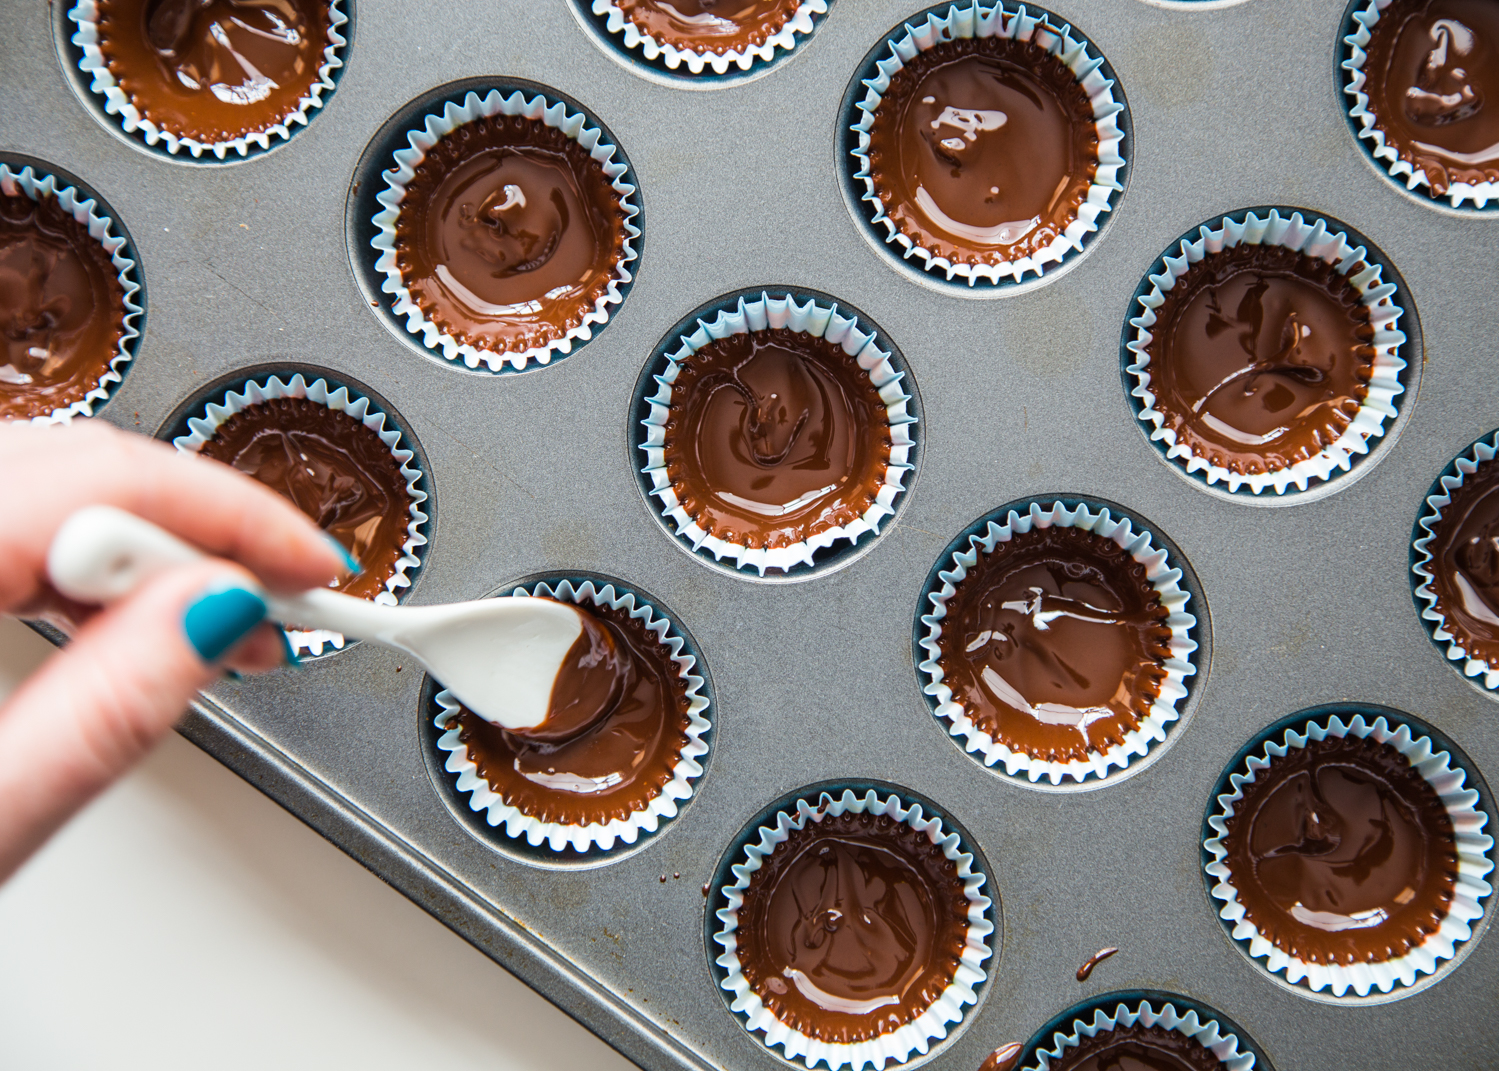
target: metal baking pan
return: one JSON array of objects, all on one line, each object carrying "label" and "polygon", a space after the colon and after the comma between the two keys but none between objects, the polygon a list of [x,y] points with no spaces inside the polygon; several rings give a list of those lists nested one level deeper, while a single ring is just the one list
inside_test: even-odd
[{"label": "metal baking pan", "polygon": [[[66,70],[65,1],[0,7],[0,152],[32,155],[75,174],[105,196],[136,243],[150,298],[137,359],[102,418],[152,435],[168,428],[179,405],[222,377],[277,365],[314,368],[372,389],[421,447],[433,497],[431,543],[410,599],[426,603],[481,596],[537,573],[606,573],[648,592],[688,628],[711,676],[716,713],[712,760],[684,812],[637,852],[588,868],[548,868],[500,851],[453,814],[430,769],[423,674],[394,654],[362,643],[293,671],[216,687],[195,706],[183,732],[645,1068],[771,1067],[777,1063],[726,1008],[705,945],[705,883],[763,808],[803,786],[879,782],[907,789],[954,818],[986,859],[1001,933],[978,1004],[928,1061],[970,1071],[999,1043],[1023,1040],[1074,1003],[1111,991],[1170,991],[1228,1016],[1276,1070],[1495,1066],[1499,942],[1476,938],[1465,960],[1434,986],[1377,1007],[1322,1004],[1274,984],[1230,943],[1204,888],[1200,864],[1203,814],[1223,769],[1261,729],[1296,710],[1341,701],[1375,702],[1418,716],[1461,747],[1480,773],[1499,771],[1499,707],[1444,664],[1412,605],[1410,532],[1431,481],[1466,444],[1499,425],[1499,338],[1492,324],[1494,222],[1418,204],[1370,168],[1345,121],[1336,81],[1340,11],[1304,0],[1252,0],[1236,5],[1054,0],[1050,9],[1088,35],[1118,75],[1130,107],[1130,180],[1106,231],[1070,272],[1031,290],[984,302],[913,284],[870,246],[841,193],[839,103],[870,48],[920,4],[840,0],[798,52],[764,76],[693,93],[640,76],[598,46],[565,0],[529,4],[356,2],[342,79],[322,112],[283,146],[245,163],[196,167],[165,160],[111,131]],[[1214,497],[1173,474],[1141,433],[1119,380],[1119,337],[1138,283],[1165,248],[1198,223],[1256,204],[1309,209],[1355,226],[1399,269],[1418,312],[1425,366],[1396,439],[1356,482],[1322,498],[1275,510]],[[417,354],[372,310],[346,220],[361,157],[391,117],[434,88],[465,78],[533,81],[575,99],[609,127],[638,176],[645,232],[637,282],[609,324],[566,360],[523,375],[478,375]],[[1050,496],[1117,502],[1160,528],[1196,571],[1203,636],[1192,717],[1148,769],[1090,792],[1042,793],[995,777],[949,740],[919,691],[910,638],[924,582],[949,540],[1002,502]],[[767,584],[704,567],[663,534],[639,489],[628,441],[635,381],[667,331],[693,309],[735,290],[779,287],[821,292],[867,313],[899,349],[922,398],[922,456],[900,515],[847,567],[797,583]],[[1109,944],[1122,950],[1078,984],[1077,965]]]}]

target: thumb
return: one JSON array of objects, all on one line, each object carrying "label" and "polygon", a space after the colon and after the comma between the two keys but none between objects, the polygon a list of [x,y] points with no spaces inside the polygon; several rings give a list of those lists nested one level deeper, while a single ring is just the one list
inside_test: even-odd
[{"label": "thumb", "polygon": [[146,754],[182,715],[195,693],[219,675],[218,663],[263,621],[267,609],[257,583],[244,571],[223,561],[202,561],[153,578],[128,598],[93,617],[64,649],[55,654],[0,707],[0,881],[4,880],[64,821]]}]

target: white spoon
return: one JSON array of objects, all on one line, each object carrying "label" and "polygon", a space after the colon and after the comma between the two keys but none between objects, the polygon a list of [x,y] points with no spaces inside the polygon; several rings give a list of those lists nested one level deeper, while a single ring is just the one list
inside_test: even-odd
[{"label": "white spoon", "polygon": [[[501,728],[538,740],[566,739],[587,729],[615,707],[629,672],[628,662],[616,650],[610,631],[597,620],[564,603],[539,597],[501,597],[454,604],[417,607],[387,607],[325,589],[314,589],[291,595],[265,594],[271,619],[295,626],[326,629],[399,649],[415,659],[457,696],[465,707]],[[150,523],[113,507],[93,506],[75,512],[58,531],[49,550],[47,569],[54,588],[71,599],[90,604],[107,604],[124,597],[150,577],[172,567],[204,559],[205,554]]]}]

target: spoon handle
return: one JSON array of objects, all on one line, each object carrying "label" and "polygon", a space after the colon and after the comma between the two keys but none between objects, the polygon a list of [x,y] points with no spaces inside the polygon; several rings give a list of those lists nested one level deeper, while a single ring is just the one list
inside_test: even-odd
[{"label": "spoon handle", "polygon": [[[48,552],[48,575],[58,591],[72,599],[89,604],[108,604],[125,597],[150,578],[174,567],[200,560],[207,555],[162,529],[127,512],[108,506],[91,506],[75,512],[59,529]],[[386,639],[405,619],[398,610],[328,590],[314,589],[292,595],[266,595],[271,616],[285,624],[336,631],[352,639]]]}]

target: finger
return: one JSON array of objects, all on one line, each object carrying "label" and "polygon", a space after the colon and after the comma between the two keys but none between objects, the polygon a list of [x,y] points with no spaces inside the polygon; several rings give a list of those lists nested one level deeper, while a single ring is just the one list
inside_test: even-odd
[{"label": "finger", "polygon": [[46,552],[55,532],[76,509],[93,504],[115,505],[166,529],[211,554],[241,563],[273,590],[295,590],[323,586],[348,571],[350,558],[297,508],[272,490],[220,463],[183,454],[164,444],[90,420],[64,429],[0,423],[0,456],[6,459],[9,498],[26,504],[25,510],[0,512],[0,560],[20,565],[0,574],[0,609],[16,607],[41,597]]},{"label": "finger", "polygon": [[296,666],[300,661],[292,649],[286,634],[278,625],[264,624],[259,627],[237,647],[225,662],[228,667],[242,674],[257,674],[290,665]]},{"label": "finger", "polygon": [[265,617],[265,605],[252,578],[225,562],[205,561],[156,577],[127,599],[96,616],[14,693],[0,712],[0,882],[67,818],[137,761],[179,718],[195,693],[221,672],[220,664]]}]

